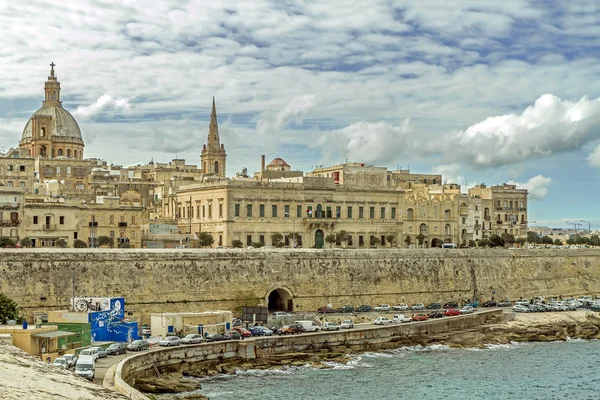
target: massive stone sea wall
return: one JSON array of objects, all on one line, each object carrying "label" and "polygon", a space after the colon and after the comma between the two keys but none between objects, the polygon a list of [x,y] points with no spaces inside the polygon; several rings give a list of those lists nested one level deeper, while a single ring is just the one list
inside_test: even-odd
[{"label": "massive stone sea wall", "polygon": [[72,296],[125,297],[128,317],[148,323],[150,312],[199,311],[234,308],[243,304],[265,304],[271,292],[278,289],[285,299],[286,307],[290,298],[294,311],[310,311],[326,304],[336,307],[346,304],[406,303],[473,299],[530,298],[537,295],[576,296],[587,294],[600,294],[600,250],[506,250],[455,250],[403,250],[399,249],[361,250],[162,250],[74,249],[17,249],[0,251],[0,291],[17,301],[26,316],[53,309],[67,309]]}]

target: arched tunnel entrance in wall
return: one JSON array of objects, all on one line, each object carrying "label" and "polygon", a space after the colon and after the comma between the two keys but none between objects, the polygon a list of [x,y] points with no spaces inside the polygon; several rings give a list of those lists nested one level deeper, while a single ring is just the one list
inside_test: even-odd
[{"label": "arched tunnel entrance in wall", "polygon": [[271,312],[282,311],[293,312],[293,297],[291,293],[285,289],[279,288],[273,290],[269,293],[267,297],[268,311]]}]

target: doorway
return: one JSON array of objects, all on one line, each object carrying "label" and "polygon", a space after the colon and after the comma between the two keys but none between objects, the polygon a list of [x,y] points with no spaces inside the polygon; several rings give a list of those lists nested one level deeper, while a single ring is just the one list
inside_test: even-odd
[{"label": "doorway", "polygon": [[322,249],[324,246],[324,234],[322,230],[317,230],[315,234],[315,248],[317,248]]},{"label": "doorway", "polygon": [[283,311],[292,312],[293,310],[293,299],[291,294],[285,289],[278,288],[272,291],[269,294],[267,299],[268,309],[269,312]]}]

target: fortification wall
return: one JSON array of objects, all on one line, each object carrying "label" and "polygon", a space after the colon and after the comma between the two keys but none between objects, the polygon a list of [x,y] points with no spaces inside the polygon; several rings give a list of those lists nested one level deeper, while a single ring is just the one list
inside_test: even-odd
[{"label": "fortification wall", "polygon": [[491,297],[516,299],[538,295],[575,296],[586,294],[600,294],[600,250],[416,250],[178,250],[56,249],[51,251],[38,249],[3,250],[0,254],[0,290],[18,302],[22,310],[29,316],[35,312],[67,308],[71,296],[125,296],[130,318],[148,322],[150,312],[200,311],[233,308],[242,304],[264,303],[273,289],[285,289],[292,295],[294,311],[310,311],[329,303],[335,306],[384,303],[446,301],[472,298],[487,299]]}]

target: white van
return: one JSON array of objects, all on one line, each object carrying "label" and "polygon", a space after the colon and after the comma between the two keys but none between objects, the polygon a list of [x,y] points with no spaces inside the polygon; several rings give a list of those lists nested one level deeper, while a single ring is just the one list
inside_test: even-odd
[{"label": "white van", "polygon": [[75,374],[85,378],[91,381],[95,378],[95,359],[91,356],[84,356],[79,357],[75,366]]},{"label": "white van", "polygon": [[303,321],[296,321],[293,323],[298,324],[299,324],[303,326],[306,332],[318,332],[320,329],[318,325],[315,321],[305,320]]}]

